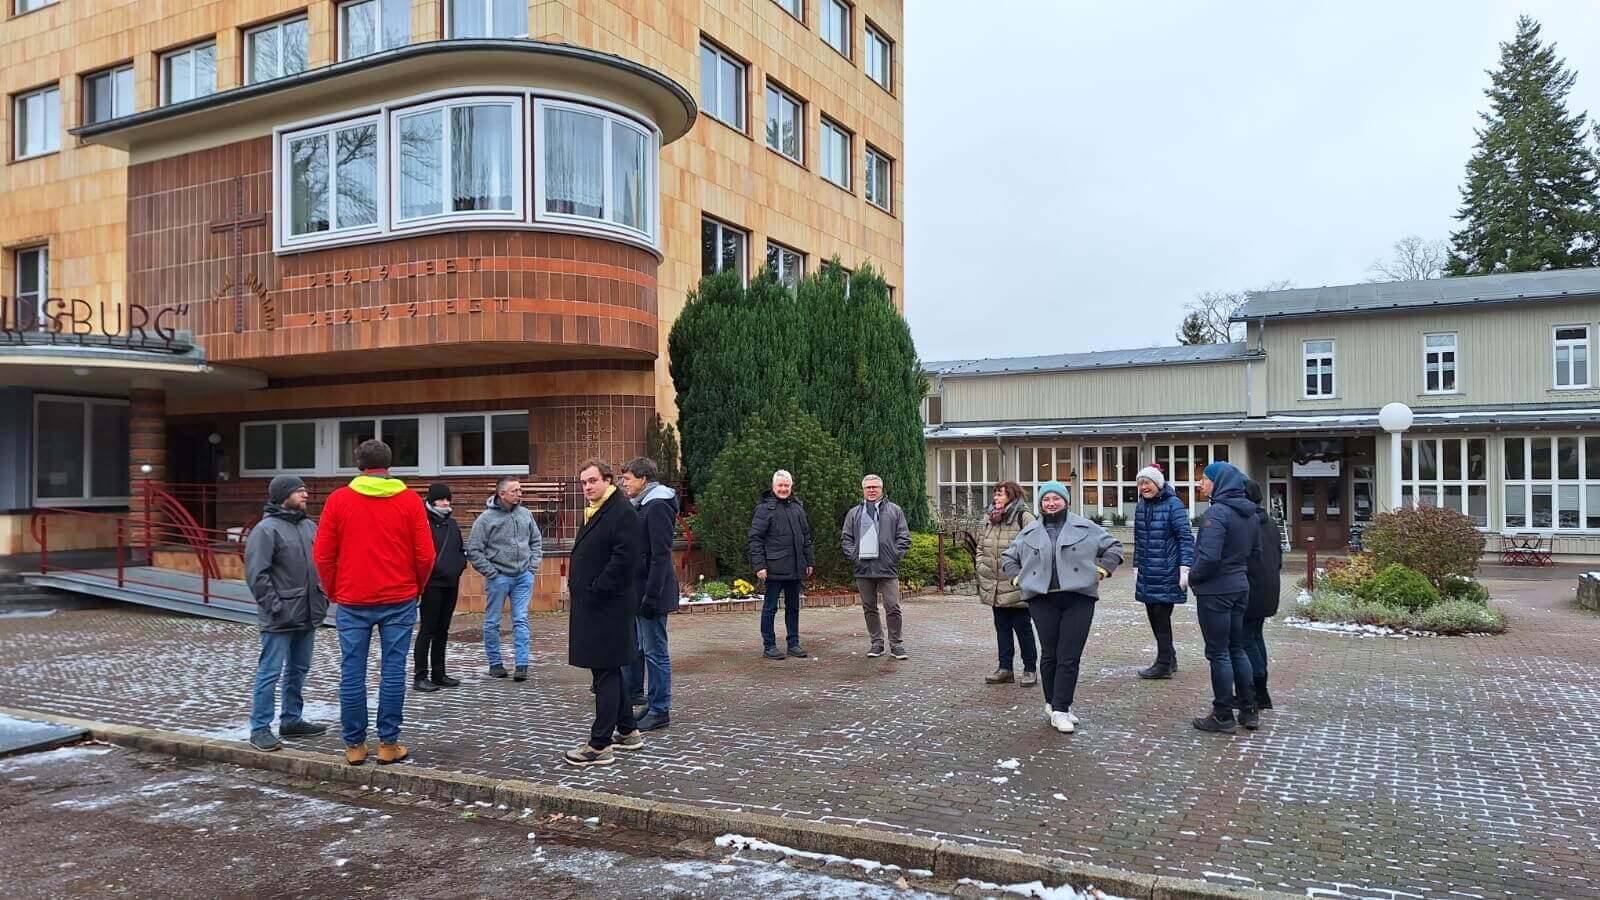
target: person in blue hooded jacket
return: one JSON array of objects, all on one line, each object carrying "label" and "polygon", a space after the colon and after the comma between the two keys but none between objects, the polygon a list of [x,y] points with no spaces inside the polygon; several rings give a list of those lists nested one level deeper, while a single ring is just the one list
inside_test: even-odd
[{"label": "person in blue hooded jacket", "polygon": [[1137,673],[1141,679],[1168,679],[1176,670],[1177,664],[1172,625],[1172,612],[1176,605],[1186,603],[1188,579],[1193,562],[1194,540],[1187,509],[1167,482],[1160,468],[1152,464],[1137,473],[1137,488],[1140,498],[1134,513],[1135,560],[1136,570],[1135,599],[1144,604],[1157,645],[1157,655],[1153,664]]},{"label": "person in blue hooded jacket", "polygon": [[[1252,670],[1245,646],[1244,619],[1250,596],[1248,570],[1252,557],[1259,553],[1257,507],[1246,495],[1246,478],[1240,470],[1227,462],[1213,462],[1205,468],[1199,490],[1211,501],[1199,527],[1188,585],[1197,597],[1198,616],[1211,673],[1213,701],[1211,714],[1194,719],[1194,726],[1203,731],[1234,734],[1239,723],[1252,730],[1260,726],[1254,695]],[[1234,709],[1239,708],[1239,721],[1236,725]]]}]

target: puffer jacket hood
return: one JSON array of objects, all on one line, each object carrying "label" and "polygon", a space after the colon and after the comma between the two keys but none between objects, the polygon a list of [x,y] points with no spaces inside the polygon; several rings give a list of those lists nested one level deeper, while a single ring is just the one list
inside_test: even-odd
[{"label": "puffer jacket hood", "polygon": [[384,475],[370,475],[365,474],[354,477],[348,486],[354,491],[365,496],[377,498],[393,497],[407,490],[406,484],[401,480]]},{"label": "puffer jacket hood", "polygon": [[1190,575],[1190,589],[1197,595],[1207,596],[1248,593],[1250,586],[1247,571],[1251,560],[1260,554],[1259,525],[1256,517],[1257,505],[1251,502],[1245,492],[1245,475],[1229,463],[1214,463],[1208,468],[1214,488],[1195,543],[1194,563]]},{"label": "puffer jacket hood", "polygon": [[1221,504],[1231,508],[1243,516],[1254,517],[1258,505],[1248,498],[1245,488],[1246,477],[1238,468],[1226,463],[1220,463],[1217,477],[1213,479],[1214,489],[1209,500],[1213,504]]}]

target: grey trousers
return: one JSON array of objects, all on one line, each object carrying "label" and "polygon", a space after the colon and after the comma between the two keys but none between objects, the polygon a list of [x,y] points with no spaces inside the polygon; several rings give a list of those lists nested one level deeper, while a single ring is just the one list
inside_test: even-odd
[{"label": "grey trousers", "polygon": [[900,584],[898,578],[856,578],[869,636],[873,644],[883,644],[884,636],[878,610],[880,599],[887,619],[890,645],[902,644],[902,618],[900,596]]}]

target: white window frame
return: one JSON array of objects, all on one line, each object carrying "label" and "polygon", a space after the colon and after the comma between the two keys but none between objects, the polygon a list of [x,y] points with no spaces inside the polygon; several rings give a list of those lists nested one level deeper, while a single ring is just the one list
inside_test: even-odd
[{"label": "white window frame", "polygon": [[[157,67],[159,106],[166,106],[189,101],[216,93],[216,41],[212,39],[161,54],[159,58]],[[168,60],[184,55],[190,55],[190,85],[192,92],[191,96],[181,101],[172,101],[172,85],[166,75]],[[213,70],[212,82],[200,90],[201,84],[196,78],[193,55],[208,49],[211,51]]]},{"label": "white window frame", "polygon": [[[348,0],[337,5],[335,23],[338,57],[340,61],[368,56],[409,45],[411,41],[409,9],[409,2],[406,6],[407,12],[406,42],[395,47],[386,47],[383,43],[383,36],[385,32],[384,15],[384,0]],[[347,35],[346,17],[348,10],[366,3],[374,3],[375,15],[375,47],[372,51],[356,56],[352,56],[346,39]]]},{"label": "white window frame", "polygon": [[30,0],[16,0],[14,8],[14,14],[19,16],[55,4],[59,0],[35,0],[35,2],[30,2]]},{"label": "white window frame", "polygon": [[49,296],[49,249],[47,244],[15,250],[12,255],[13,259],[15,296],[20,301],[33,292],[24,292],[21,280],[22,269],[21,258],[30,254],[38,256],[39,283],[36,292],[35,305],[36,311],[36,327],[40,330],[48,330],[45,309]]},{"label": "white window frame", "polygon": [[[852,191],[853,147],[854,134],[828,117],[824,116],[821,120],[819,146],[819,172],[825,180],[847,191]],[[835,137],[843,140],[843,152],[836,157],[829,145],[830,139]],[[829,174],[830,168],[841,161],[843,166],[842,181]]]},{"label": "white window frame", "polygon": [[[243,477],[264,477],[282,474],[292,474],[304,476],[322,474],[329,470],[327,457],[332,449],[325,437],[324,420],[298,418],[285,420],[246,421],[239,424],[239,474]],[[313,467],[288,468],[283,466],[284,443],[283,430],[286,425],[312,425],[314,429],[315,453]],[[247,469],[248,449],[246,436],[249,428],[269,425],[275,428],[275,466],[270,469]]]},{"label": "white window frame", "polygon": [[[310,39],[308,15],[302,14],[245,30],[243,38],[244,61],[243,76],[246,85],[276,80],[299,72],[285,72],[284,63],[286,40],[286,32],[289,26],[299,23],[306,25],[305,33],[306,43],[305,51],[307,68],[310,68]],[[275,74],[266,79],[256,80],[254,76],[256,58],[252,40],[256,35],[277,31],[276,50],[277,59],[274,64]]]},{"label": "white window frame", "polygon": [[[864,46],[865,50],[864,67],[869,79],[887,91],[893,92],[893,42],[871,22],[867,21],[865,28]],[[879,78],[879,69],[883,77]]]},{"label": "white window frame", "polygon": [[[286,134],[279,143],[279,186],[284,203],[281,209],[281,241],[284,246],[316,245],[334,240],[377,234],[383,231],[388,208],[386,200],[389,194],[387,159],[389,132],[382,117],[369,115],[340,121],[319,127]],[[339,227],[337,219],[337,133],[361,126],[376,127],[377,181],[375,187],[377,215],[373,223]],[[297,141],[320,136],[327,141],[329,154],[327,202],[331,224],[329,230],[294,234],[288,181],[293,171],[292,147]]]},{"label": "white window frame", "polygon": [[[1458,332],[1436,332],[1423,334],[1423,393],[1430,395],[1448,395],[1461,393],[1459,339]],[[1437,389],[1429,386],[1430,367],[1437,372],[1439,377]],[[1443,338],[1450,338],[1449,345],[1429,346],[1430,339]],[[1445,374],[1448,370],[1452,384],[1449,388],[1445,388]],[[1449,357],[1448,363],[1445,359],[1447,353]]]},{"label": "white window frame", "polygon": [[[535,174],[534,221],[578,224],[587,229],[597,229],[640,237],[652,242],[659,231],[658,169],[659,153],[659,134],[632,119],[600,108],[578,103],[536,97],[534,104],[534,147],[531,160]],[[571,213],[550,212],[546,210],[547,194],[543,162],[546,143],[545,112],[549,109],[567,109],[602,118],[603,191],[602,216],[597,218]],[[644,215],[646,230],[637,229],[612,219],[615,197],[613,146],[614,130],[617,126],[628,128],[644,138],[646,146],[646,181],[645,194],[648,205]]]},{"label": "white window frame", "polygon": [[[1475,490],[1483,497],[1483,523],[1475,523],[1480,529],[1487,530],[1493,521],[1493,500],[1490,489],[1492,464],[1489,454],[1491,438],[1484,435],[1434,435],[1430,434],[1403,438],[1401,482],[1403,508],[1413,508],[1419,505],[1448,508],[1471,517],[1471,498]],[[1484,462],[1482,478],[1471,478],[1470,460],[1473,442],[1481,442]],[[1434,464],[1433,478],[1423,479],[1419,444],[1432,445]],[[1459,477],[1446,477],[1446,453],[1451,443],[1455,444]],[[1451,488],[1459,490],[1459,506],[1450,504],[1446,499]],[[1424,493],[1431,495],[1431,501],[1425,501]]]},{"label": "white window frame", "polygon": [[[716,79],[711,95],[719,100],[722,96],[721,76],[724,62],[731,64],[738,72],[739,85],[736,94],[737,109],[732,122],[723,115],[724,111],[707,107],[703,111],[712,118],[742,133],[748,133],[748,119],[749,66],[743,61],[709,40],[701,40],[700,45],[702,52],[700,59],[704,61],[704,51],[710,51],[718,60],[713,73]],[[705,95],[705,80],[707,75],[702,64],[701,78],[702,84],[701,98],[703,103]]]},{"label": "white window frame", "polygon": [[[530,466],[526,464],[493,465],[492,417],[506,415],[529,416],[528,409],[497,409],[487,411],[470,410],[422,413],[389,413],[368,415],[357,412],[331,418],[245,421],[240,423],[238,472],[241,477],[269,477],[280,474],[295,474],[303,476],[346,476],[358,471],[352,467],[341,466],[339,458],[339,430],[341,423],[357,421],[375,421],[375,429],[382,440],[384,422],[399,420],[415,420],[418,425],[418,466],[395,466],[390,470],[397,474],[432,476],[448,474],[529,474]],[[246,436],[248,428],[256,426],[275,426],[276,459],[281,465],[283,450],[282,430],[285,425],[310,424],[315,428],[316,442],[315,465],[310,468],[282,469],[246,469]],[[445,419],[483,416],[486,439],[485,454],[492,464],[484,466],[445,466]],[[529,440],[530,455],[535,445]]]},{"label": "white window frame", "polygon": [[1039,479],[1037,467],[1040,453],[1048,453],[1052,476],[1060,475],[1060,465],[1065,464],[1068,468],[1068,477],[1063,483],[1075,488],[1077,476],[1078,452],[1076,445],[1068,443],[1025,445],[1015,448],[1013,455],[1013,471],[1017,482],[1025,491],[1030,502],[1036,510],[1038,486],[1059,478]]},{"label": "white window frame", "polygon": [[[702,277],[727,271],[722,258],[722,232],[733,232],[739,236],[744,249],[740,275],[742,283],[747,284],[749,276],[750,250],[750,232],[716,217],[702,213],[702,234],[706,223],[710,223],[717,227],[717,238],[714,243],[717,249],[717,267],[715,272],[702,272]],[[703,254],[701,264],[704,269]]]},{"label": "white window frame", "polygon": [[[1552,386],[1554,390],[1577,390],[1590,388],[1593,383],[1592,372],[1594,365],[1591,343],[1592,330],[1588,324],[1568,324],[1552,326]],[[1573,351],[1581,347],[1584,352],[1585,364],[1584,376],[1581,384],[1571,377],[1572,360]],[[1561,372],[1561,355],[1563,350],[1567,351],[1569,384],[1562,384],[1560,380]],[[1583,329],[1582,339],[1558,337],[1563,330]]]},{"label": "white window frame", "polygon": [[[1497,436],[1500,442],[1501,501],[1504,505],[1498,520],[1506,530],[1569,534],[1600,534],[1600,527],[1587,527],[1590,517],[1600,520],[1600,471],[1589,465],[1590,442],[1600,442],[1600,433],[1590,432],[1565,433],[1542,432]],[[1577,477],[1563,476],[1560,467],[1560,445],[1563,440],[1577,440]],[[1546,526],[1535,525],[1533,505],[1534,493],[1542,488],[1550,492],[1551,525]],[[1563,487],[1576,489],[1576,527],[1561,527],[1561,493]],[[1549,441],[1549,477],[1536,477],[1533,466],[1536,441]],[[1512,478],[1506,472],[1511,458],[1513,441],[1521,441],[1522,477]],[[1513,491],[1521,493],[1523,517],[1522,524],[1512,524],[1509,497]]]},{"label": "white window frame", "polygon": [[29,468],[28,491],[34,506],[44,508],[65,508],[107,506],[126,506],[132,499],[128,496],[94,496],[93,491],[93,459],[94,437],[92,408],[96,406],[115,406],[127,409],[130,401],[113,398],[98,398],[62,395],[35,394],[33,398],[33,422],[39,421],[39,408],[42,402],[77,404],[84,406],[83,483],[83,493],[80,497],[38,498],[38,462],[42,455],[39,446],[40,430],[35,426],[32,441],[32,462]]},{"label": "white window frame", "polygon": [[[864,161],[864,196],[868,203],[886,212],[893,213],[893,160],[871,145],[867,143]],[[874,165],[881,165],[882,173],[874,175]],[[874,185],[878,188],[876,197],[871,189]]]},{"label": "white window frame", "polygon": [[773,0],[776,4],[791,16],[802,23],[804,22],[804,0]]},{"label": "white window frame", "polygon": [[[1075,476],[1079,484],[1073,500],[1081,515],[1088,517],[1098,513],[1110,524],[1113,515],[1120,513],[1131,523],[1134,506],[1137,502],[1136,493],[1131,501],[1124,498],[1136,490],[1137,473],[1143,464],[1139,444],[1096,442],[1076,445]],[[1096,453],[1095,478],[1091,481],[1083,464],[1083,453],[1090,450]],[[1109,449],[1114,451],[1118,471],[1107,477],[1105,470],[1105,451]],[[1095,489],[1099,505],[1093,508],[1087,507],[1087,496],[1090,489]],[[1128,450],[1132,450],[1133,469],[1127,472]],[[1104,501],[1108,491],[1115,500],[1115,505],[1109,505]]]},{"label": "white window frame", "polygon": [[388,441],[384,435],[384,423],[403,419],[416,421],[418,425],[418,464],[414,466],[393,465],[389,471],[396,474],[419,474],[426,468],[425,464],[431,457],[430,453],[436,451],[429,445],[439,437],[435,432],[442,432],[442,427],[430,428],[431,414],[399,414],[395,415],[351,415],[319,423],[320,427],[328,427],[328,438],[331,445],[331,463],[336,474],[353,474],[361,471],[353,466],[343,466],[338,458],[340,447],[340,426],[346,422],[374,421],[375,439]]},{"label": "white window frame", "polygon": [[[529,409],[515,410],[498,410],[483,412],[442,413],[437,416],[438,474],[482,473],[487,474],[529,474],[530,467],[525,460],[522,464],[497,464],[493,457],[492,418],[501,415],[515,415],[530,416]],[[486,466],[450,466],[444,462],[445,444],[445,419],[473,417],[479,415],[483,416]],[[529,450],[533,449],[533,442],[529,439]]]},{"label": "white window frame", "polygon": [[[19,161],[40,157],[59,152],[61,148],[61,116],[59,84],[51,84],[12,96],[11,110],[13,125],[13,147],[12,160]],[[38,100],[38,115],[27,115],[22,111],[30,102]],[[38,121],[37,133],[38,143],[34,147],[26,132]]]},{"label": "white window frame", "polygon": [[[1210,503],[1200,498],[1198,489],[1206,465],[1215,461],[1231,461],[1231,445],[1227,442],[1204,441],[1200,442],[1165,443],[1151,445],[1147,455],[1151,461],[1161,465],[1166,483],[1172,487],[1176,496],[1183,502],[1191,518],[1198,516]],[[1177,451],[1181,448],[1188,455],[1183,459],[1187,469],[1187,474],[1179,472]],[[1199,461],[1201,448],[1206,450],[1204,464]],[[1137,471],[1134,476],[1137,486]]]},{"label": "white window frame", "polygon": [[[763,138],[768,148],[782,156],[802,166],[805,166],[806,126],[806,103],[773,81],[769,80],[766,89],[764,107],[764,133]],[[781,115],[779,119],[778,144],[773,144],[772,133],[766,129],[772,121],[775,111],[784,110],[786,103],[793,106],[793,111],[796,145],[796,155],[791,155],[782,150]]]},{"label": "white window frame", "polygon": [[[135,97],[136,89],[133,83],[134,71],[132,64],[124,64],[90,73],[82,77],[82,121],[86,124],[95,124],[116,119],[130,114],[135,111]],[[112,101],[111,117],[104,119],[97,119],[92,116],[93,84],[103,78],[111,95]],[[128,86],[126,90],[118,88],[119,76],[127,75]]]},{"label": "white window frame", "polygon": [[[851,51],[854,8],[843,0],[820,0],[818,32],[826,44],[846,58],[852,59]],[[830,30],[836,30],[843,45],[834,43]],[[842,16],[842,22],[837,21]]]},{"label": "white window frame", "polygon": [[[1328,338],[1302,340],[1302,363],[1300,373],[1302,399],[1317,400],[1334,398],[1338,397],[1338,385],[1336,369],[1337,344],[1335,339]],[[1318,392],[1312,392],[1306,382],[1306,376],[1312,371],[1310,366],[1314,361],[1317,365],[1316,369]],[[1312,345],[1327,343],[1329,349],[1325,352],[1319,351],[1313,352]],[[1328,375],[1329,389],[1325,392],[1321,391],[1322,375]]]},{"label": "white window frame", "polygon": [[[766,263],[772,269],[777,280],[787,286],[792,290],[797,289],[799,281],[805,277],[807,257],[805,253],[769,238],[767,242]],[[785,266],[785,254],[789,254],[796,258],[795,266]],[[777,264],[773,264],[776,256]]]},{"label": "white window frame", "polygon": [[922,417],[924,425],[928,427],[939,427],[943,425],[942,404],[943,396],[935,392],[924,396],[922,403]]},{"label": "white window frame", "polygon": [[[455,39],[459,36],[453,34],[451,8],[456,2],[482,3],[484,9],[485,22],[492,26],[494,19],[494,8],[496,0],[443,0],[442,6],[444,35],[445,39]],[[527,3],[523,1],[522,5],[524,16],[524,29],[521,33],[512,35],[468,35],[466,39],[480,38],[497,39],[524,39],[529,37],[529,23]]]},{"label": "white window frame", "polygon": [[[392,109],[387,116],[388,146],[388,196],[389,228],[395,232],[408,232],[447,222],[479,221],[500,222],[526,221],[527,174],[529,160],[526,151],[526,97],[518,95],[477,94],[458,96]],[[453,160],[453,143],[450,138],[451,109],[495,105],[509,106],[512,110],[511,135],[511,210],[475,210],[457,211],[451,209]],[[443,124],[441,144],[441,212],[401,220],[401,146],[400,133],[402,119],[441,111]]]},{"label": "white window frame", "polygon": [[[1003,479],[1001,475],[1002,460],[999,447],[971,447],[937,448],[936,453],[936,507],[942,515],[976,516],[988,508],[995,485]],[[960,508],[957,504],[958,493],[967,498],[968,508]],[[966,475],[958,479],[958,469]]]}]

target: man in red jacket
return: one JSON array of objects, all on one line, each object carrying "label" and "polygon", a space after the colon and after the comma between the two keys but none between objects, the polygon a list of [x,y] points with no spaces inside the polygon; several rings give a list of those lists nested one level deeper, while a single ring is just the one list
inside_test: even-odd
[{"label": "man in red jacket", "polygon": [[334,604],[341,654],[341,716],[347,763],[360,766],[368,756],[367,664],[373,628],[378,629],[381,652],[381,673],[377,717],[380,766],[406,759],[408,752],[398,741],[403,718],[407,653],[417,617],[417,602],[431,575],[436,555],[423,502],[403,482],[388,475],[393,452],[383,441],[367,440],[356,449],[356,463],[363,473],[328,496],[312,553],[326,593]]}]

